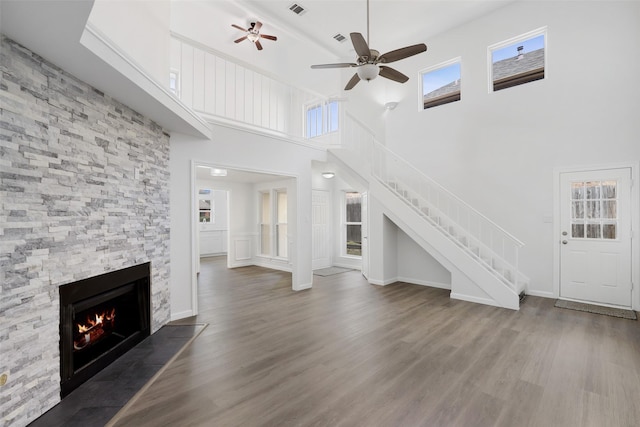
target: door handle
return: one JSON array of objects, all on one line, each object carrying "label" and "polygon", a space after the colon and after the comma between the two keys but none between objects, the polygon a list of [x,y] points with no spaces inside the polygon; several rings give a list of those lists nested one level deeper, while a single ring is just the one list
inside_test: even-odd
[{"label": "door handle", "polygon": [[566,236],[568,233],[565,231],[563,231],[562,234],[564,236]]},{"label": "door handle", "polygon": [[563,240],[562,243],[562,244],[566,244],[565,245],[569,242],[567,240]]}]

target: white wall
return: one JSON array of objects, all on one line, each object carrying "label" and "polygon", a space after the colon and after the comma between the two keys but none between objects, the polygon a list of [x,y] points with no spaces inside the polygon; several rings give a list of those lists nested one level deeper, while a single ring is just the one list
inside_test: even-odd
[{"label": "white wall", "polygon": [[[293,241],[291,249],[292,274],[293,290],[299,290],[311,287],[312,280],[311,259],[311,161],[326,161],[326,151],[290,143],[282,140],[219,126],[214,126],[214,140],[203,140],[176,133],[171,136],[170,166],[171,180],[170,196],[171,216],[171,294],[172,318],[189,316],[194,307],[194,299],[192,294],[194,261],[192,239],[191,196],[191,187],[196,183],[192,176],[192,163],[196,161],[230,169],[239,169],[295,177],[296,187],[296,215],[288,219],[290,231]],[[230,218],[230,232],[234,233],[233,218]],[[234,200],[232,191],[232,205]]]},{"label": "white wall", "polygon": [[[636,84],[640,69],[640,61],[637,51],[640,38],[640,2],[518,2],[428,41],[429,50],[420,64],[413,63],[415,76],[420,70],[458,56],[462,56],[462,101],[419,112],[418,78],[400,86],[404,91],[401,103],[387,118],[386,145],[522,240],[526,245],[520,256],[522,269],[531,279],[530,291],[540,295],[553,296],[553,224],[544,220],[553,214],[553,170],[557,167],[606,164],[640,159],[640,122],[637,117],[640,110],[640,85]],[[546,76],[543,80],[488,94],[487,75],[487,46],[543,26],[548,27]]]},{"label": "white wall", "polygon": [[136,63],[142,67],[146,73],[164,86],[168,87],[170,40],[170,17],[171,9],[170,0],[121,0],[117,1],[109,0],[95,0],[89,21],[117,45],[127,55]]},{"label": "white wall", "polygon": [[414,241],[411,237],[398,227],[396,227],[397,231],[397,279],[404,282],[447,289],[451,289],[451,273]]}]

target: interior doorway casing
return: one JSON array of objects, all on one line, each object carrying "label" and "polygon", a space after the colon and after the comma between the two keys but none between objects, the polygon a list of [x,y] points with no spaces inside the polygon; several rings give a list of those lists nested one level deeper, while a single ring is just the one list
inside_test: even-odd
[{"label": "interior doorway casing", "polygon": [[640,294],[639,289],[640,283],[640,239],[638,233],[640,226],[640,195],[638,183],[640,178],[640,162],[635,162],[556,168],[554,170],[554,206],[553,237],[552,241],[553,247],[553,298],[560,298],[560,280],[561,256],[560,252],[561,238],[561,175],[564,173],[597,171],[611,169],[629,168],[631,172],[631,258],[631,272],[632,290],[631,298],[632,310],[640,311]]}]

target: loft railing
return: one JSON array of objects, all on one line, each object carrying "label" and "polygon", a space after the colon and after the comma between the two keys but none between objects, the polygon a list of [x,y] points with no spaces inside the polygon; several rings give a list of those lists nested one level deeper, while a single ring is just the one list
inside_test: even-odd
[{"label": "loft railing", "polygon": [[427,221],[436,227],[450,239],[485,266],[514,290],[520,292],[529,279],[519,271],[519,249],[525,245],[501,227],[378,142],[369,131],[352,117],[347,115],[342,141],[344,147],[356,152],[361,158],[371,161],[371,175],[392,191]]}]

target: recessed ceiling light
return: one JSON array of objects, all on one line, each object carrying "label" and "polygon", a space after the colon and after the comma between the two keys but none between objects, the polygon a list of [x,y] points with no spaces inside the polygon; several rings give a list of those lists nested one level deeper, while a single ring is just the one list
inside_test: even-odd
[{"label": "recessed ceiling light", "polygon": [[227,171],[226,169],[222,169],[212,168],[211,171],[211,176],[218,177],[222,177],[227,176]]}]

